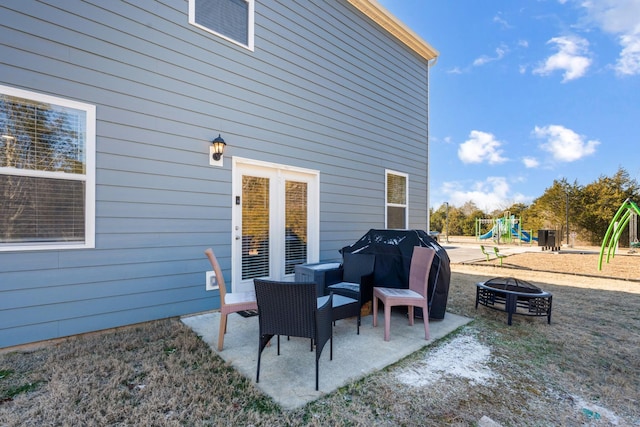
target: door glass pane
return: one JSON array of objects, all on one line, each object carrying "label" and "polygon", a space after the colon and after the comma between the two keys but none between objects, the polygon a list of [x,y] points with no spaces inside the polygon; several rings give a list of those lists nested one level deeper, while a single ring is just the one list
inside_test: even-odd
[{"label": "door glass pane", "polygon": [[243,176],[242,181],[242,280],[269,276],[269,178]]},{"label": "door glass pane", "polygon": [[295,265],[307,263],[307,244],[308,240],[307,231],[307,183],[303,182],[287,181],[285,183],[285,274],[293,273]]}]

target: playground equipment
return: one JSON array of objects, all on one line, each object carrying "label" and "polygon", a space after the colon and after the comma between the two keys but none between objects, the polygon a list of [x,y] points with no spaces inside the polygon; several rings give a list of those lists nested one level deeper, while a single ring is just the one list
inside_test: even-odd
[{"label": "playground equipment", "polygon": [[502,266],[503,260],[505,257],[506,259],[506,255],[500,253],[498,247],[494,247],[494,252],[497,258],[498,259],[499,259],[500,266]]},{"label": "playground equipment", "polygon": [[630,228],[629,232],[630,248],[639,247],[637,236],[637,216],[640,215],[640,207],[634,202],[631,199],[627,198],[620,207],[612,219],[603,239],[598,262],[598,270],[602,270],[602,263],[605,250],[607,250],[607,264],[611,258],[615,256],[615,248],[617,247],[620,236],[625,227],[629,224]]},{"label": "playground equipment", "polygon": [[489,261],[490,259],[490,253],[486,251],[484,245],[480,245],[481,250],[484,255],[486,256],[486,260]]},{"label": "playground equipment", "polygon": [[[491,238],[498,242],[502,239],[509,244],[514,239],[518,239],[522,242],[529,243],[533,240],[538,240],[535,238],[532,239],[531,234],[521,229],[520,224],[522,220],[506,212],[503,218],[494,218],[490,219],[484,218],[476,218],[476,240],[483,240]],[[482,235],[483,226],[490,225],[491,229]]]}]

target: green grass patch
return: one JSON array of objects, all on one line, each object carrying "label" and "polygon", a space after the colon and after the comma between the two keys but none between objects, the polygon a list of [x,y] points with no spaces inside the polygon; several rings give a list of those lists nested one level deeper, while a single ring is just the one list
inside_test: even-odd
[{"label": "green grass patch", "polygon": [[8,377],[14,373],[14,371],[12,370],[0,370],[0,380],[4,379]]},{"label": "green grass patch", "polygon": [[20,385],[15,387],[11,387],[6,390],[0,398],[0,401],[5,401],[13,399],[16,396],[20,394],[25,393],[36,390],[42,383],[42,381],[37,381],[39,382],[28,383]]}]

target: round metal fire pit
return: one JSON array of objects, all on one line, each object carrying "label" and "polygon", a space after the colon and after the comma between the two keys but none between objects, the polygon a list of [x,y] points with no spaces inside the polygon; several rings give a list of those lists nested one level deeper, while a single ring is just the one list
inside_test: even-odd
[{"label": "round metal fire pit", "polygon": [[512,314],[518,314],[532,316],[546,316],[549,324],[551,319],[552,299],[552,295],[526,281],[508,277],[497,277],[484,282],[480,282],[476,284],[477,289],[476,296],[476,310],[479,304],[493,309],[504,311],[508,314],[508,325],[512,325]]}]

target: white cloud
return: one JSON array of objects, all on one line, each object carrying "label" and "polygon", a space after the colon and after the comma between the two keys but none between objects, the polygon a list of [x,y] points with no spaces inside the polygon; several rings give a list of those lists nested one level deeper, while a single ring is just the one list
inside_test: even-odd
[{"label": "white cloud", "polygon": [[493,22],[500,24],[504,29],[508,29],[513,28],[501,15],[501,13],[497,13],[499,14],[495,16],[494,15]]},{"label": "white cloud", "polygon": [[592,61],[587,55],[589,44],[587,40],[576,36],[564,36],[560,37],[555,37],[549,40],[546,44],[556,44],[558,52],[550,56],[540,66],[533,70],[533,74],[548,75],[557,70],[564,70],[563,83],[584,76]]},{"label": "white cloud", "polygon": [[495,49],[496,55],[492,57],[485,55],[478,58],[473,61],[473,66],[481,66],[487,63],[500,60],[508,53],[508,48],[503,45]]},{"label": "white cloud", "polygon": [[490,164],[498,164],[509,160],[502,156],[503,150],[499,149],[502,145],[501,141],[496,140],[493,134],[475,130],[470,132],[469,139],[460,145],[458,151],[458,156],[463,163],[478,163],[487,162]]},{"label": "white cloud", "polygon": [[620,43],[623,47],[618,61],[615,68],[617,73],[621,75],[635,75],[640,74],[640,34],[631,34],[627,35],[620,36]]},{"label": "white cloud", "polygon": [[536,168],[539,166],[539,162],[536,158],[532,157],[524,157],[522,160],[523,163],[526,168]]},{"label": "white cloud", "polygon": [[442,185],[442,194],[446,195],[446,199],[451,205],[459,207],[463,206],[466,202],[471,201],[483,211],[488,212],[498,209],[504,209],[515,203],[522,203],[529,204],[534,198],[525,196],[512,190],[508,179],[504,177],[488,177],[483,181],[475,182],[470,185],[459,182],[447,182]]},{"label": "white cloud", "polygon": [[533,133],[536,137],[547,140],[539,146],[543,150],[551,153],[555,160],[563,162],[572,162],[594,153],[600,142],[596,140],[585,141],[585,138],[572,130],[559,125],[551,125],[542,127],[535,126]]},{"label": "white cloud", "polygon": [[581,6],[587,9],[589,19],[606,32],[618,36],[619,43],[622,48],[620,52],[618,60],[615,66],[616,72],[621,75],[636,75],[640,74],[640,0],[586,0],[581,2]]},{"label": "white cloud", "polygon": [[463,74],[463,72],[460,68],[456,66],[451,69],[447,71],[447,73],[452,74]]}]

